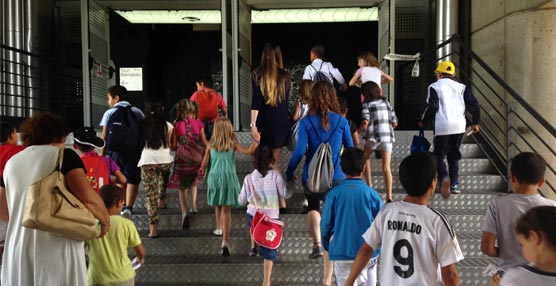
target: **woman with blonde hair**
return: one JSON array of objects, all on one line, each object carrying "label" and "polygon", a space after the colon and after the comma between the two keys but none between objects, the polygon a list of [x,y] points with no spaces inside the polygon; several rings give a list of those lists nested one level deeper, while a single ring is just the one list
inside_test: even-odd
[{"label": "woman with blonde hair", "polygon": [[327,81],[317,82],[311,90],[311,97],[308,114],[300,120],[298,131],[298,141],[295,149],[292,154],[286,173],[287,181],[295,180],[293,173],[305,154],[306,156],[302,174],[302,183],[305,196],[308,201],[308,223],[313,239],[313,248],[308,258],[314,259],[324,255],[324,272],[323,285],[331,285],[333,265],[328,259],[328,255],[323,251],[321,238],[320,225],[321,216],[320,213],[320,202],[325,200],[327,192],[318,193],[314,193],[309,190],[306,183],[308,179],[308,167],[320,144],[323,143],[329,143],[331,147],[332,158],[334,166],[334,173],[332,186],[336,186],[346,177],[340,166],[340,152],[343,144],[344,148],[353,147],[353,143],[349,125],[347,120],[339,114],[340,108],[334,88]]},{"label": "woman with blonde hair", "polygon": [[291,88],[291,81],[289,73],[284,70],[283,65],[282,53],[279,46],[273,43],[267,43],[263,50],[261,60],[259,67],[255,69],[252,75],[252,86],[253,93],[251,107],[251,123],[250,125],[253,137],[257,141],[272,148],[275,166],[279,163],[282,147],[286,145],[290,129],[290,123],[288,115],[288,100]]}]

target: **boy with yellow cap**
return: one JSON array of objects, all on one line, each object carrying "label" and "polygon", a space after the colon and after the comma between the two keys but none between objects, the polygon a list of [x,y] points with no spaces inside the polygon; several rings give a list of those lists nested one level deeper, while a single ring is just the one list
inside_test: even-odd
[{"label": "boy with yellow cap", "polygon": [[[437,159],[438,167],[438,177],[441,184],[441,193],[444,198],[448,198],[451,193],[457,194],[462,193],[458,181],[458,163],[461,158],[460,147],[466,128],[466,123],[465,112],[468,111],[472,116],[471,133],[479,132],[480,108],[479,103],[472,93],[470,88],[455,80],[455,67],[453,63],[449,61],[441,61],[435,70],[437,81],[428,86],[427,106],[421,120],[418,124],[421,128],[430,121],[434,121],[434,153]],[[443,159],[447,156],[448,163],[448,171]]]}]

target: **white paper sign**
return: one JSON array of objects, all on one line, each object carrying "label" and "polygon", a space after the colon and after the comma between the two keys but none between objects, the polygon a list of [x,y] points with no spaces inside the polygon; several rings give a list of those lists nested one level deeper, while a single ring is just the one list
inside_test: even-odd
[{"label": "white paper sign", "polygon": [[139,67],[136,67],[132,68],[121,68],[119,69],[120,77],[120,85],[124,86],[128,91],[142,91],[143,85],[142,70],[143,69]]}]

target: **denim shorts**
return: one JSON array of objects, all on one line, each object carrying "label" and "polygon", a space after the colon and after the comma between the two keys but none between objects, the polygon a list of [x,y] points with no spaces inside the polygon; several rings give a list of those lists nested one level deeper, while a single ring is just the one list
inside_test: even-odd
[{"label": "denim shorts", "polygon": [[[277,249],[270,249],[259,245],[259,256],[266,260],[275,261],[277,257]],[[247,225],[250,229],[253,217],[253,216],[249,214],[247,214],[247,218],[246,223],[247,221]]]}]

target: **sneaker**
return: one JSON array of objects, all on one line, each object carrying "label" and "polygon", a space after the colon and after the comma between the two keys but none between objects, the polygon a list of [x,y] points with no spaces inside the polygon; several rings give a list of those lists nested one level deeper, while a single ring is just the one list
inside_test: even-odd
[{"label": "sneaker", "polygon": [[461,190],[459,186],[459,184],[455,184],[450,186],[450,192],[453,194],[461,194]]},{"label": "sneaker", "polygon": [[216,229],[212,231],[212,234],[216,236],[222,236],[223,232],[222,233],[222,229]]},{"label": "sneaker", "polygon": [[221,254],[223,257],[227,257],[231,255],[230,254],[229,247],[226,245],[225,244],[222,248]]},{"label": "sneaker", "polygon": [[190,208],[189,211],[189,213],[193,214],[197,214],[198,212],[199,211],[195,208]]},{"label": "sneaker", "polygon": [[304,207],[308,207],[308,200],[305,198],[302,205]]},{"label": "sneaker", "polygon": [[182,217],[182,229],[184,230],[189,228],[190,226],[190,220],[188,215],[186,215]]},{"label": "sneaker", "polygon": [[120,212],[120,216],[127,219],[131,220],[132,214],[131,210],[127,208],[125,208]]},{"label": "sneaker", "polygon": [[251,248],[249,252],[249,256],[254,257],[256,257],[258,255],[257,248]]},{"label": "sneaker", "polygon": [[309,258],[311,259],[315,259],[321,257],[323,255],[323,251],[322,247],[318,246],[314,247],[313,246],[311,254],[309,254]]}]

